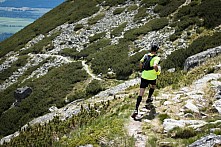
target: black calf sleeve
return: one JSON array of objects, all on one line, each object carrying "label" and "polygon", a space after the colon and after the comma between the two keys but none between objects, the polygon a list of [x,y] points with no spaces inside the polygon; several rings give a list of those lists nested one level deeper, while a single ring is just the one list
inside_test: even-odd
[{"label": "black calf sleeve", "polygon": [[136,110],[138,110],[140,103],[142,100],[142,96],[138,96],[136,104]]},{"label": "black calf sleeve", "polygon": [[151,98],[153,93],[155,89],[151,88],[149,90],[148,98]]}]

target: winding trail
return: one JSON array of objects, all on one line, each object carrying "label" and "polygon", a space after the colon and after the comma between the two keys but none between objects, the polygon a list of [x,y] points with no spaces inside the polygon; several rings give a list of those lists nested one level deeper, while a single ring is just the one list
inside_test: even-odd
[{"label": "winding trail", "polygon": [[92,78],[92,79],[101,80],[103,79],[97,77],[89,70],[89,66],[86,64],[86,61],[82,61],[82,65],[83,67],[86,71]]}]

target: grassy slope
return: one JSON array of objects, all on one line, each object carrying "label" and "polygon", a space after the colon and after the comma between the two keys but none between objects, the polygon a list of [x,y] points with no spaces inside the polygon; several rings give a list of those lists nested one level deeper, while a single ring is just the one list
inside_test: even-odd
[{"label": "grassy slope", "polygon": [[[94,146],[134,146],[135,141],[132,137],[128,136],[125,126],[128,123],[130,115],[134,107],[137,94],[134,92],[139,90],[137,85],[124,91],[129,95],[121,99],[116,98],[110,102],[95,103],[94,107],[88,105],[89,111],[86,109],[82,109],[81,113],[65,121],[60,121],[56,118],[47,125],[37,125],[29,128],[22,132],[20,136],[14,139],[9,144],[5,144],[5,146],[14,146],[15,144],[19,146],[29,146],[27,145],[40,146],[77,146],[91,144]],[[209,133],[210,128],[213,128],[221,125],[220,123],[207,125],[204,126],[200,133],[193,130],[185,128],[181,129],[177,128],[168,133],[162,133],[162,123],[165,118],[177,118],[178,116],[172,113],[168,114],[164,112],[164,108],[160,106],[157,108],[159,115],[148,123],[144,122],[142,124],[143,128],[141,133],[146,135],[148,139],[146,143],[150,146],[158,146],[160,141],[170,142],[170,145],[175,146],[186,146],[203,136]],[[203,66],[197,67],[190,71],[180,80],[180,84],[185,86],[189,85],[194,81],[209,73],[210,67],[218,64],[220,60],[221,56],[219,56],[213,59],[209,59]],[[171,86],[160,89],[156,95],[160,95],[169,90],[173,93],[177,89],[171,89]],[[208,121],[220,119],[217,113],[213,113],[214,116],[203,119]],[[158,101],[163,104],[164,99]],[[221,134],[221,132],[217,130],[216,134]],[[212,88],[208,92],[212,94]],[[208,111],[206,108],[207,113],[212,113]],[[35,142],[31,142],[34,138]]]}]

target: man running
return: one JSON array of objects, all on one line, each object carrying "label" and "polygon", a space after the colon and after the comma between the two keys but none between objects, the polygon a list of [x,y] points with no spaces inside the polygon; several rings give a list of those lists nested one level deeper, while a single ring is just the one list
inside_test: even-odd
[{"label": "man running", "polygon": [[[158,75],[160,74],[161,70],[159,65],[158,65],[160,61],[160,57],[157,56],[157,53],[159,49],[159,46],[156,44],[152,44],[151,47],[150,53],[144,55],[142,59],[140,61],[140,69],[141,67],[143,71],[142,71],[140,88],[140,92],[136,102],[136,106],[134,111],[132,115],[130,116],[133,118],[135,118],[138,113],[138,109],[143,96],[145,91],[145,88],[149,86],[150,84],[150,87],[148,97],[146,101],[146,106],[153,101],[152,94],[153,94],[156,87],[156,80]],[[147,66],[149,67],[144,67],[144,65]],[[145,65],[146,64],[148,65]]]}]

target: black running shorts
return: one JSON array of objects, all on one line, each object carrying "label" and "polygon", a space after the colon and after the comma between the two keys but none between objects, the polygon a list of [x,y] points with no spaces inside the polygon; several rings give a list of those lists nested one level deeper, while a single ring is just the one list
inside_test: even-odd
[{"label": "black running shorts", "polygon": [[149,84],[154,85],[156,85],[156,80],[148,80],[141,78],[141,81],[140,88],[144,88],[148,87]]}]

